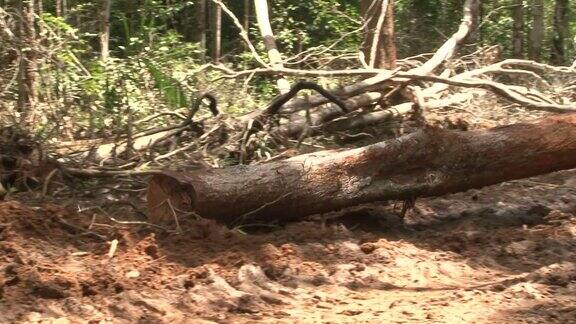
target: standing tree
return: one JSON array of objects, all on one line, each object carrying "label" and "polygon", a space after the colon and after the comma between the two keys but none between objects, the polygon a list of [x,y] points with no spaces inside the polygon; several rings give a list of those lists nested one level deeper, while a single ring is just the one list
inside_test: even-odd
[{"label": "standing tree", "polygon": [[550,59],[551,63],[559,65],[567,64],[566,51],[566,46],[565,41],[568,37],[569,31],[569,22],[568,17],[569,5],[568,0],[556,0],[555,2],[554,25],[553,23],[554,32],[552,40],[551,56]]},{"label": "standing tree", "polygon": [[34,127],[34,121],[36,116],[35,110],[37,99],[37,94],[36,83],[38,71],[38,67],[36,49],[36,40],[34,0],[14,0],[14,8],[16,9],[18,25],[17,29],[17,40],[19,44],[18,48],[20,53],[20,61],[17,78],[18,80],[18,96],[17,107],[20,117],[20,124],[23,129],[27,131],[32,131]]},{"label": "standing tree", "polygon": [[199,43],[200,48],[202,51],[202,57],[205,58],[207,48],[206,47],[206,0],[200,0],[195,2],[195,7],[197,26],[197,36],[194,40]]},{"label": "standing tree", "polygon": [[61,17],[62,15],[62,0],[55,0],[55,12],[57,17]]},{"label": "standing tree", "polygon": [[[259,28],[264,42],[265,47],[268,53],[268,57],[273,68],[283,68],[283,63],[281,55],[277,48],[276,42],[269,19],[268,4],[266,0],[254,0],[255,6],[255,11]],[[290,84],[285,78],[281,77],[277,81],[277,85],[280,93],[287,93],[290,89]]]},{"label": "standing tree", "polygon": [[531,27],[529,31],[529,38],[528,55],[531,60],[540,61],[542,56],[542,51],[544,36],[544,0],[532,0],[531,7],[532,23]]},{"label": "standing tree", "polygon": [[43,0],[38,0],[37,2],[38,12],[38,16],[42,16],[44,12],[44,9]]},{"label": "standing tree", "polygon": [[112,0],[104,0],[101,15],[101,29],[100,38],[101,54],[101,58],[104,62],[109,56],[109,50],[110,28],[110,18],[111,4]]},{"label": "standing tree", "polygon": [[523,0],[514,0],[512,9],[513,27],[512,37],[513,53],[513,58],[523,58],[524,48],[524,15]]},{"label": "standing tree", "polygon": [[222,27],[221,29],[222,14],[221,7],[213,2],[212,4],[212,20],[211,18],[212,26],[213,43],[212,56],[212,60],[215,62],[219,62],[221,55],[221,41]]},{"label": "standing tree", "polygon": [[373,1],[363,0],[359,3],[364,26],[362,49],[365,61],[369,67],[394,69],[396,60],[396,48],[394,28],[394,0],[381,0]]},{"label": "standing tree", "polygon": [[248,31],[250,26],[250,5],[251,1],[249,0],[244,0],[244,13],[243,26],[246,31]]}]

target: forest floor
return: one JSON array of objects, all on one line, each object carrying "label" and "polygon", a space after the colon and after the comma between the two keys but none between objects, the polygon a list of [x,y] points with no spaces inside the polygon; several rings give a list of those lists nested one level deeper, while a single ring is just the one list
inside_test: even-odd
[{"label": "forest floor", "polygon": [[[121,210],[109,215],[99,208],[81,209],[68,201],[32,202],[24,193],[0,204],[0,322],[183,323],[407,323],[576,323],[576,169],[442,197],[417,200],[416,209],[409,212],[403,222],[392,204],[374,204],[354,208],[324,222],[315,217],[266,230],[244,228],[228,229],[205,219],[184,224],[185,233],[176,234],[145,225],[118,223],[127,213]],[[491,116],[494,122],[476,123],[480,128],[517,121],[507,116]],[[118,248],[109,256],[111,239],[119,240]]]}]

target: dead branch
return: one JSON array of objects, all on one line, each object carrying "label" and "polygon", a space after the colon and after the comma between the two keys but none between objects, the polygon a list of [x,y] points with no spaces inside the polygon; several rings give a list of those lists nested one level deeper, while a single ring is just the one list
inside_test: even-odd
[{"label": "dead branch", "polygon": [[407,74],[398,74],[398,78],[402,78],[405,77],[412,80],[417,80],[430,81],[440,83],[445,83],[453,86],[482,88],[493,92],[515,103],[517,103],[527,108],[547,111],[552,112],[558,112],[563,113],[576,111],[576,105],[566,105],[556,104],[547,99],[548,100],[535,101],[528,98],[530,95],[534,96],[535,94],[525,91],[521,94],[517,87],[513,89],[510,87],[497,82],[486,80],[468,80],[451,78],[451,79],[425,75],[413,75],[405,73]]},{"label": "dead branch", "polygon": [[[270,24],[267,0],[254,0],[256,16],[259,28],[264,41],[264,44],[266,48],[271,65],[276,68],[283,68],[283,63],[281,55],[277,48],[275,38]],[[277,81],[279,92],[282,94],[286,93],[290,91],[290,84],[287,79],[286,79],[280,75]]]},{"label": "dead branch", "polygon": [[236,16],[222,1],[218,0],[211,0],[215,3],[231,18],[236,27],[240,30],[239,34],[248,47],[252,55],[258,63],[265,67],[269,66],[261,57],[256,50],[256,49],[252,43],[249,38],[248,33],[244,28],[242,24]]},{"label": "dead branch", "polygon": [[452,58],[455,54],[459,46],[473,28],[475,22],[473,20],[475,13],[478,9],[480,2],[479,0],[468,0],[464,3],[463,16],[462,21],[457,32],[452,35],[435,53],[432,57],[421,66],[409,72],[417,74],[427,75],[431,73],[446,60]]},{"label": "dead branch", "polygon": [[161,170],[110,170],[88,169],[83,169],[73,168],[65,167],[67,168],[62,168],[62,172],[68,175],[82,177],[96,177],[94,178],[109,177],[124,176],[128,177],[135,176],[147,176],[161,173]]}]

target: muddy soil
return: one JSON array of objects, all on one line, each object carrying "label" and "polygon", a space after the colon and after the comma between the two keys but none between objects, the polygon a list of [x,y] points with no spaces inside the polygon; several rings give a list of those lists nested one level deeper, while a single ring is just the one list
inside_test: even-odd
[{"label": "muddy soil", "polygon": [[[571,170],[434,199],[420,199],[402,222],[398,215],[399,206],[374,204],[347,211],[344,216],[323,221],[316,218],[280,227],[248,232],[248,228],[228,229],[204,219],[184,225],[185,233],[178,234],[143,225],[113,223],[98,210],[79,212],[73,208],[44,203],[34,208],[15,200],[0,203],[0,322],[55,323],[254,323],[408,323],[576,323],[576,171]],[[118,239],[118,246],[110,258],[110,241]]]},{"label": "muddy soil", "polygon": [[[0,203],[0,323],[382,323],[576,323],[576,170],[570,170],[433,199],[419,199],[403,220],[399,216],[401,204],[373,204],[281,226],[226,228],[207,220],[181,221],[181,234],[127,221],[146,220],[130,209],[99,209],[98,200],[109,195],[109,190],[100,185],[86,201],[92,208],[82,208],[83,201],[70,197],[52,198],[50,203],[36,201],[25,193]],[[483,128],[537,118],[541,115],[523,110],[486,109],[486,98],[480,104],[469,103],[463,110],[436,111],[432,118],[445,127]],[[110,249],[114,239],[118,242],[116,249]]]}]

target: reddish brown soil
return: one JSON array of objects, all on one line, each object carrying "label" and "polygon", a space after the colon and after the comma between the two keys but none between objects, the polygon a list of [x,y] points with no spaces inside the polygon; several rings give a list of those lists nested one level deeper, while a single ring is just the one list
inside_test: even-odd
[{"label": "reddish brown soil", "polygon": [[[436,199],[420,200],[404,225],[388,206],[372,205],[349,211],[346,216],[330,220],[326,226],[313,219],[258,234],[248,234],[238,229],[229,230],[205,220],[182,225],[186,232],[179,235],[140,225],[123,225],[106,221],[102,213],[79,212],[53,204],[31,207],[14,200],[0,203],[0,322],[179,323],[296,323],[412,322],[425,323],[576,323],[576,171],[568,171]],[[118,239],[119,245],[112,258],[108,256],[111,239]]]}]

